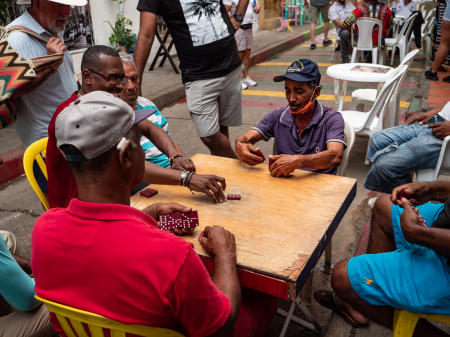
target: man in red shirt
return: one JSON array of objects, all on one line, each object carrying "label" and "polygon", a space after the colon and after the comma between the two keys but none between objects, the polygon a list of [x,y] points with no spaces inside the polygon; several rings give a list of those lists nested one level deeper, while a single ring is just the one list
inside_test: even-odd
[{"label": "man in red shirt", "polygon": [[[105,46],[98,45],[88,48],[83,57],[81,67],[83,80],[81,90],[72,94],[72,96],[58,107],[51,120],[48,129],[49,136],[46,155],[46,163],[48,174],[48,199],[51,207],[66,207],[72,198],[77,197],[77,187],[72,173],[66,161],[56,147],[55,128],[55,121],[61,111],[80,96],[96,90],[104,91],[119,95],[127,80],[119,54],[112,48]],[[181,174],[183,169],[196,170],[190,159],[180,157],[175,160],[176,165],[172,165],[173,169],[163,168],[151,163],[147,162],[143,181],[149,183],[176,185],[180,183]],[[194,174],[191,179],[188,187],[193,190],[205,193],[215,202],[222,202],[226,200],[223,191],[225,187],[225,179],[214,175]],[[179,153],[178,147],[170,139],[166,153]],[[140,126],[157,127],[151,122],[144,120]]]},{"label": "man in red shirt", "polygon": [[[250,306],[243,302],[238,316],[241,292],[236,269],[236,246],[233,234],[218,226],[206,227],[198,241],[215,259],[215,269],[212,280],[190,243],[158,229],[155,219],[160,215],[191,209],[175,203],[152,205],[142,212],[129,206],[131,189],[142,180],[144,173],[144,152],[139,143],[141,132],[135,125],[143,116],[137,115],[145,110],[133,111],[128,104],[105,92],[95,91],[78,98],[60,113],[55,123],[57,145],[69,163],[78,187],[78,198],[72,199],[67,208],[54,208],[44,213],[34,225],[32,240],[32,266],[36,282],[36,292],[42,297],[84,310],[97,313],[122,322],[175,329],[191,336],[265,336],[276,308],[273,301],[267,300],[262,296],[252,296]],[[55,328],[61,332],[60,326],[54,320]]]}]

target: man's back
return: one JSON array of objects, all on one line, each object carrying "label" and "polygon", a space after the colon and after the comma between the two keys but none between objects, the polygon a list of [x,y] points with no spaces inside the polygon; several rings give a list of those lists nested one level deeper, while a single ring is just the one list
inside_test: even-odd
[{"label": "man's back", "polygon": [[170,234],[158,229],[155,220],[144,213],[125,205],[87,203],[74,198],[67,209],[52,209],[39,218],[35,225],[32,241],[33,269],[36,281],[36,291],[42,297],[82,309],[100,314],[122,322],[164,327],[182,330],[181,325],[191,336],[212,334],[227,322],[230,311],[229,300],[212,283],[203,265],[190,244]]}]

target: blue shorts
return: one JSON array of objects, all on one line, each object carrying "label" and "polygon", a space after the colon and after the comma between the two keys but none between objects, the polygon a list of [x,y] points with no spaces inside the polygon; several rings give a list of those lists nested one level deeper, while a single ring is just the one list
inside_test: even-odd
[{"label": "blue shorts", "polygon": [[[450,267],[446,258],[438,255],[434,250],[408,242],[403,235],[400,223],[400,215],[404,210],[395,204],[391,209],[392,223],[397,251],[375,254],[367,254],[351,258],[348,263],[348,275],[352,287],[360,298],[375,306],[387,306],[405,309],[412,312],[428,314],[439,314],[450,315]],[[417,207],[420,213],[429,226],[435,221],[443,208],[443,204],[428,203]]]}]

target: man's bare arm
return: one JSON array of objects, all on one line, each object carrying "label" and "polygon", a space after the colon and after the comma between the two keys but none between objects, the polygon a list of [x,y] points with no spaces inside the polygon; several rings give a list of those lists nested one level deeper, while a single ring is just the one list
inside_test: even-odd
[{"label": "man's bare arm", "polygon": [[335,18],[337,19],[333,20],[334,25],[338,27],[343,29],[347,29],[344,25],[339,18]]},{"label": "man's bare arm", "polygon": [[157,15],[150,12],[140,11],[140,27],[134,55],[134,59],[136,66],[137,71],[141,79],[154,39],[156,28],[157,19]]},{"label": "man's bare arm", "polygon": [[139,127],[143,135],[149,139],[158,149],[169,157],[173,154],[180,152],[178,147],[167,133],[162,129],[150,121],[148,120],[144,120],[139,123]]}]

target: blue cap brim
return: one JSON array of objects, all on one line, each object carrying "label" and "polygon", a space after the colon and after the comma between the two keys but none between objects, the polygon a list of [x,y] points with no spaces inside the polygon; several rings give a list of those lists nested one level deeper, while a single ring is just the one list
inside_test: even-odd
[{"label": "blue cap brim", "polygon": [[286,74],[275,76],[273,79],[274,82],[281,82],[287,80],[285,79],[289,79],[298,82],[308,82],[317,81],[317,79],[315,79],[309,76],[304,76],[303,74],[295,73],[286,73]]},{"label": "blue cap brim", "polygon": [[134,125],[137,124],[143,120],[154,114],[154,113],[158,110],[154,108],[151,108],[147,109],[135,110],[135,116]]}]

